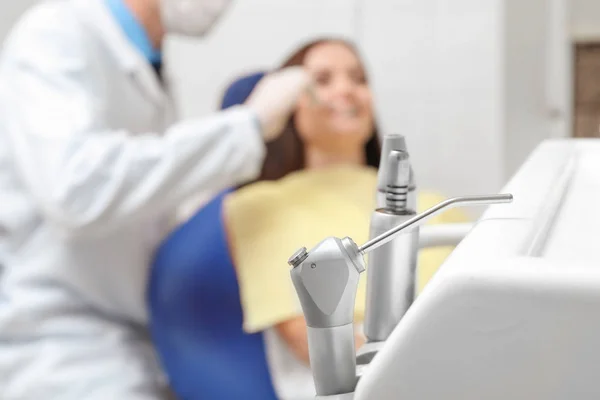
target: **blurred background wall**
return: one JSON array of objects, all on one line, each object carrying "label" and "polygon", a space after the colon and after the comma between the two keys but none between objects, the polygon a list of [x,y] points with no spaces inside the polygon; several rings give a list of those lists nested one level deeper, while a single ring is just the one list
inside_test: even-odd
[{"label": "blurred background wall", "polygon": [[[439,190],[448,195],[497,191],[541,140],[551,137],[565,137],[573,135],[576,99],[576,44],[600,43],[600,0],[246,0],[237,1],[214,35],[202,43],[175,39],[168,44],[167,57],[171,79],[183,116],[206,115],[217,107],[224,85],[241,73],[274,67],[302,42],[316,36],[340,35],[357,41],[367,61],[375,90],[380,123],[384,132],[398,132],[407,136],[421,187]],[[0,0],[0,41],[14,21],[34,0]],[[595,135],[600,119],[596,115],[584,129]]]}]

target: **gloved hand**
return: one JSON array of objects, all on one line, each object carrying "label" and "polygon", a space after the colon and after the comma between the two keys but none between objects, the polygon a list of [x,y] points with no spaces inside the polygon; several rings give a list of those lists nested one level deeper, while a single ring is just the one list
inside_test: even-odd
[{"label": "gloved hand", "polygon": [[263,138],[267,142],[274,140],[281,134],[297,103],[302,93],[306,91],[313,82],[308,72],[303,67],[295,66],[283,69],[265,76],[257,85],[246,102],[247,106],[256,112],[262,129]]}]

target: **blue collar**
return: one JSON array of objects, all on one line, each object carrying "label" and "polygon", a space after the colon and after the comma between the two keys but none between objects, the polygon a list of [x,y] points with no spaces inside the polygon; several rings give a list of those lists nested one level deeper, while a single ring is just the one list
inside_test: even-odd
[{"label": "blue collar", "polygon": [[156,65],[161,63],[162,59],[161,52],[154,48],[144,28],[132,13],[128,7],[124,4],[123,0],[104,0],[113,16],[131,42],[150,64]]}]

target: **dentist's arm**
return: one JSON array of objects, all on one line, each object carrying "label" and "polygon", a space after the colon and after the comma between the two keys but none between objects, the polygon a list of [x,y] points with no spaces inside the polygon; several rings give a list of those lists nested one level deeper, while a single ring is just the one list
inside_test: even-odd
[{"label": "dentist's arm", "polygon": [[[71,32],[54,27],[52,29],[22,29],[8,46],[0,74],[1,117],[0,129],[8,140],[20,178],[48,218],[70,231],[95,231],[122,225],[175,206],[190,194],[202,190],[220,190],[254,178],[259,174],[264,155],[264,141],[277,137],[309,79],[303,71],[296,69],[270,76],[258,86],[247,106],[220,113],[208,118],[186,121],[172,127],[165,132],[149,132],[140,136],[108,125],[103,93],[111,89],[92,63],[93,57],[85,55],[85,44]],[[135,109],[135,104],[123,104],[124,107]]]}]

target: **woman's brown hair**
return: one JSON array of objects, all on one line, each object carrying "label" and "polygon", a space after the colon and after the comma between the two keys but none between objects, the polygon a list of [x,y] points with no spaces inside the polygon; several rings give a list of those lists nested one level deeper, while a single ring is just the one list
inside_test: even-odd
[{"label": "woman's brown hair", "polygon": [[[258,180],[274,180],[279,179],[290,173],[303,169],[305,160],[304,151],[304,146],[295,126],[294,116],[292,116],[282,134],[279,138],[267,145],[267,152],[261,174]],[[307,54],[314,47],[324,43],[333,42],[337,42],[342,44],[354,52],[358,59],[362,62],[362,58],[354,45],[346,40],[340,39],[325,38],[309,42],[303,46],[289,57],[280,68],[303,65]],[[378,169],[380,161],[380,146],[377,128],[375,125],[371,137],[365,145],[366,164]]]}]

